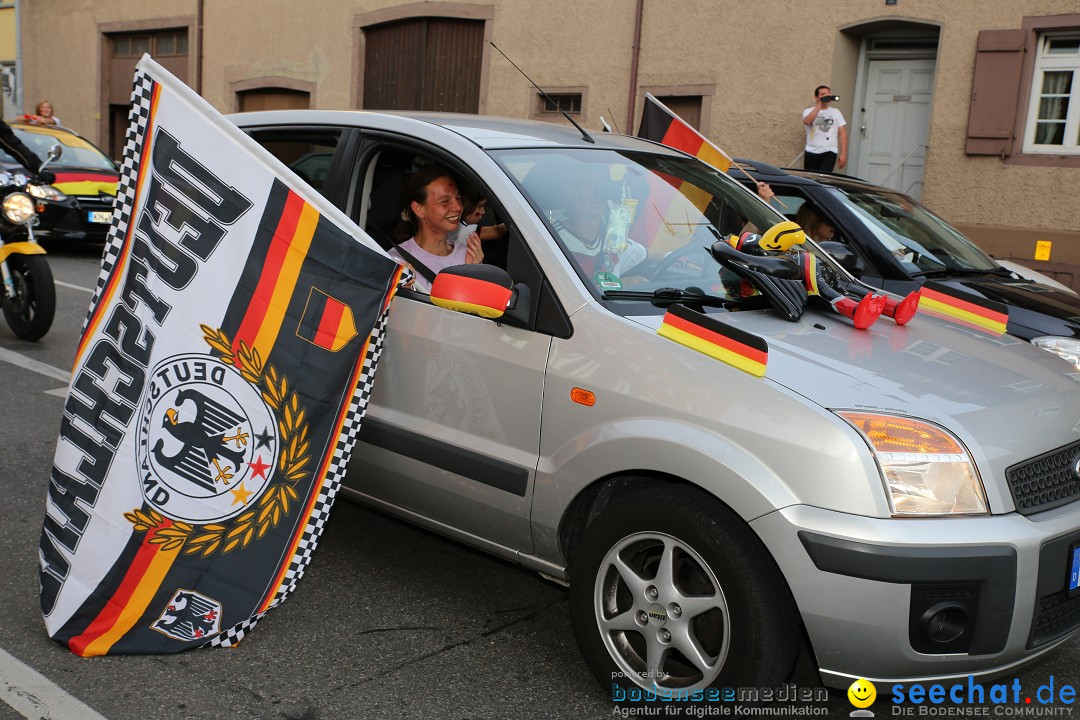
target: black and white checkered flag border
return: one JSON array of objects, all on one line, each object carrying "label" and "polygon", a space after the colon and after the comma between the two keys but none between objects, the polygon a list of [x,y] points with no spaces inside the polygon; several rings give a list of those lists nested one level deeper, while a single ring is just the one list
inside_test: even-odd
[{"label": "black and white checkered flag border", "polygon": [[144,71],[138,71],[134,80],[128,126],[123,153],[123,158],[114,207],[113,217],[105,245],[97,284],[83,326],[84,333],[99,301],[102,292],[119,258],[127,232],[135,200],[137,184],[137,173],[145,143],[146,132],[149,122],[154,82]]}]

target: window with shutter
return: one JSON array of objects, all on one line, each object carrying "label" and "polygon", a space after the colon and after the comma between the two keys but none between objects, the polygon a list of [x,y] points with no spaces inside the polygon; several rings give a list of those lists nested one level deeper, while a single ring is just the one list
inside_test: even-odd
[{"label": "window with shutter", "polygon": [[1080,32],[1043,34],[1039,39],[1023,149],[1025,153],[1080,154]]},{"label": "window with shutter", "polygon": [[974,155],[997,155],[1003,157],[1009,154],[1012,146],[1022,77],[1023,57],[1027,33],[1023,30],[983,30],[979,34],[967,132],[966,153]]}]

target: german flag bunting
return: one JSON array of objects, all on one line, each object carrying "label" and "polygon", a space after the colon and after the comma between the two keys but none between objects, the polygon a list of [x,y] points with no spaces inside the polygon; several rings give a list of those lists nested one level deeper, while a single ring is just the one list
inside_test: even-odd
[{"label": "german flag bunting", "polygon": [[760,377],[765,375],[768,357],[768,345],[764,339],[722,322],[708,315],[691,310],[683,305],[675,304],[670,307],[664,317],[657,334],[715,358],[753,375]]},{"label": "german flag bunting", "polygon": [[931,280],[922,286],[919,312],[925,312],[952,320],[987,333],[998,335],[1006,332],[1008,321],[1008,309],[1006,305]]}]

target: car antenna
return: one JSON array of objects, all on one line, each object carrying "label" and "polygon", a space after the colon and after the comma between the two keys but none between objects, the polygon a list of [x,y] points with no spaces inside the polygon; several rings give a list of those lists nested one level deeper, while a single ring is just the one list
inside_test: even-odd
[{"label": "car antenna", "polygon": [[489,41],[489,43],[495,49],[536,88],[546,100],[559,110],[559,111],[581,134],[583,139],[590,143],[595,143],[595,141],[578,122],[577,122],[556,102],[539,86],[499,48],[493,42]]},{"label": "car antenna", "polygon": [[611,122],[614,124],[615,130],[618,134],[622,134],[612,112],[611,113],[610,106],[608,109],[609,116],[611,116],[612,120]]}]

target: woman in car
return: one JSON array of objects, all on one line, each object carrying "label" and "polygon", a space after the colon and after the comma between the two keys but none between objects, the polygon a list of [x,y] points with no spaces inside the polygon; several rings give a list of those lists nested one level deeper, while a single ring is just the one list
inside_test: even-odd
[{"label": "woman in car", "polygon": [[428,166],[415,173],[406,181],[404,189],[404,207],[401,214],[402,221],[397,228],[398,244],[389,250],[389,254],[412,269],[415,275],[412,289],[426,293],[430,293],[431,281],[425,276],[424,268],[433,276],[445,268],[455,265],[483,263],[483,253],[479,236],[474,231],[463,241],[454,242],[454,236],[459,226],[463,208],[457,183],[446,169],[435,166]]},{"label": "woman in car", "polygon": [[835,228],[808,202],[804,202],[796,214],[795,222],[800,225],[807,235],[812,239],[819,242],[824,241],[830,241],[835,239]]}]

